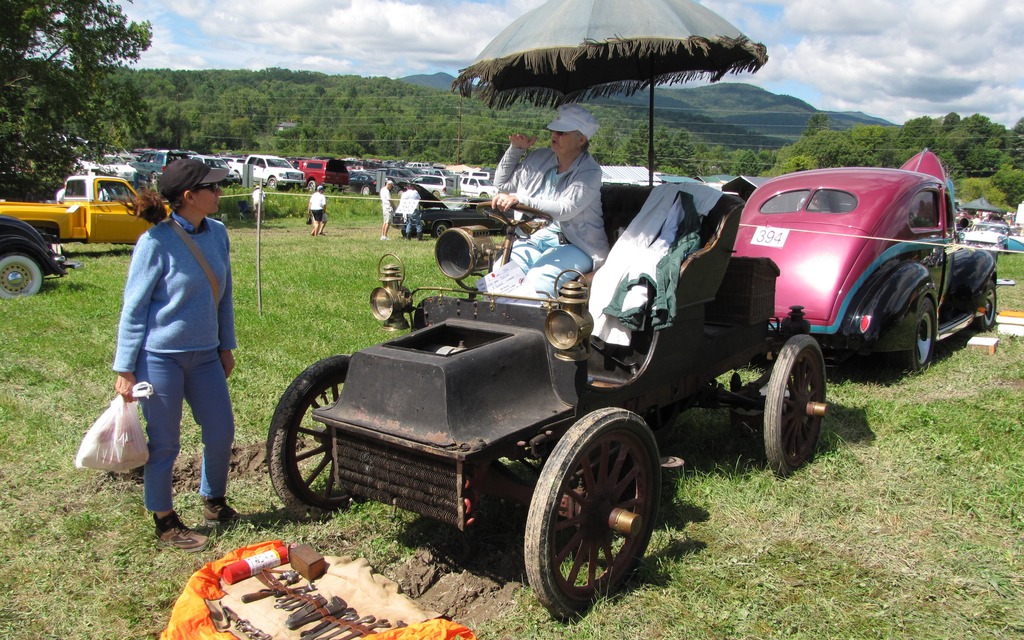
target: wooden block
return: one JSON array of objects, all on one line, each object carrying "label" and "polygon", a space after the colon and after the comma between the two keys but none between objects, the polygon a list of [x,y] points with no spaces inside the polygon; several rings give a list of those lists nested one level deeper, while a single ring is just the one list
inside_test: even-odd
[{"label": "wooden block", "polygon": [[978,349],[981,349],[990,354],[995,354],[997,346],[999,342],[999,338],[982,336],[974,336],[968,342],[968,346]]},{"label": "wooden block", "polygon": [[1020,325],[1024,327],[1024,315],[1011,315],[1008,313],[998,313],[996,320],[998,324]]},{"label": "wooden block", "polygon": [[326,563],[324,557],[306,544],[296,544],[289,547],[289,560],[292,567],[295,570],[303,577],[309,581],[317,579],[326,572]]},{"label": "wooden block", "polygon": [[1024,325],[1010,324],[1000,323],[998,326],[998,333],[1007,335],[1024,336]]}]

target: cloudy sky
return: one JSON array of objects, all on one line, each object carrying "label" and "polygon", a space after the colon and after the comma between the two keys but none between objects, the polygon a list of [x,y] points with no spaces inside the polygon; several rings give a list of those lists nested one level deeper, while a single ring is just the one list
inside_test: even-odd
[{"label": "cloudy sky", "polygon": [[[733,23],[750,38],[766,45],[770,61],[757,73],[726,77],[725,81],[753,83],[775,93],[793,95],[822,110],[861,112],[900,124],[914,117],[982,114],[1011,128],[1024,113],[1024,1],[993,0],[699,0],[701,4]],[[457,75],[503,27],[545,0],[177,0],[119,0],[130,19],[152,23],[154,42],[137,66],[144,68],[201,69],[258,69],[274,67],[338,74],[397,77],[442,72]]]}]

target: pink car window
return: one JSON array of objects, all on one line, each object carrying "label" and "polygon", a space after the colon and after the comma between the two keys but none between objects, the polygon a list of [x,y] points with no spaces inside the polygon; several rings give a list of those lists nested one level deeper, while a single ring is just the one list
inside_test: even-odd
[{"label": "pink car window", "polygon": [[937,196],[936,192],[926,191],[917,194],[911,204],[909,214],[909,220],[911,228],[937,228],[939,225],[939,216],[937,202]]},{"label": "pink car window", "polygon": [[810,194],[810,190],[797,190],[779,194],[766,201],[760,208],[760,212],[764,214],[793,213],[802,210]]},{"label": "pink car window", "polygon": [[843,191],[828,189],[819,189],[813,196],[807,206],[807,212],[832,213],[840,214],[853,211],[857,205],[857,199],[853,194]]}]

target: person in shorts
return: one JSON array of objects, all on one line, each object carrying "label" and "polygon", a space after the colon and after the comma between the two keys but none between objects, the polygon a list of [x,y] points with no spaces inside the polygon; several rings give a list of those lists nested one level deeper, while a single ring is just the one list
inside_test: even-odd
[{"label": "person in shorts", "polygon": [[388,240],[388,234],[394,213],[391,190],[394,185],[392,179],[386,179],[384,186],[380,192],[380,196],[382,207],[383,221],[380,240]]},{"label": "person in shorts", "polygon": [[324,186],[321,184],[311,196],[308,205],[308,215],[312,220],[311,236],[320,236],[325,235],[323,230],[326,223],[326,211],[327,201],[324,192]]}]

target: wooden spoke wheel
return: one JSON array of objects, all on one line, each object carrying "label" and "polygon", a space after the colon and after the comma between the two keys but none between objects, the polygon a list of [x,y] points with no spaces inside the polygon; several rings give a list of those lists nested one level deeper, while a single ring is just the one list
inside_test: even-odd
[{"label": "wooden spoke wheel", "polygon": [[347,492],[336,484],[331,431],[311,418],[312,409],[329,406],[337,402],[347,375],[349,360],[348,355],[336,355],[315,363],[305,370],[290,384],[277,405],[268,434],[267,452],[272,484],[288,510],[297,513],[305,513],[318,510],[334,510],[347,505],[349,497]]},{"label": "wooden spoke wheel", "polygon": [[813,457],[819,441],[824,410],[826,384],[824,359],[818,342],[808,335],[799,335],[791,338],[785,343],[775,363],[770,376],[764,414],[764,434],[766,454],[769,464],[779,476],[789,475]]},{"label": "wooden spoke wheel", "polygon": [[652,432],[638,415],[623,409],[608,408],[593,412],[582,418],[561,438],[543,467],[528,512],[525,546],[525,560],[529,582],[538,598],[556,619],[569,619],[587,607],[597,598],[617,591],[631,574],[646,550],[654,525],[660,497],[660,470],[658,449]]}]

